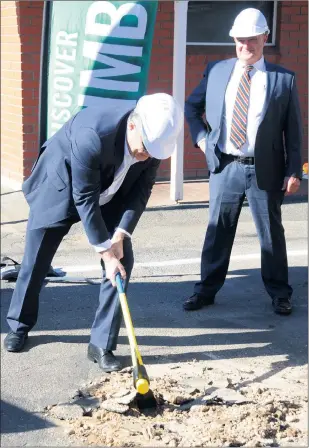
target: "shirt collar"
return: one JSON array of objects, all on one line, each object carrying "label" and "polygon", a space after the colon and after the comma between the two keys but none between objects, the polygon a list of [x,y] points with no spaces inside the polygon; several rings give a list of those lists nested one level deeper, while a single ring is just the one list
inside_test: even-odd
[{"label": "shirt collar", "polygon": [[[262,56],[257,62],[253,64],[253,67],[257,70],[261,71],[265,71],[265,63],[264,56]],[[245,64],[239,60],[236,62],[238,63],[238,67],[242,69],[244,68],[246,64]]]},{"label": "shirt collar", "polygon": [[130,152],[129,149],[127,141],[127,138],[125,137],[124,155],[124,157],[134,158]]}]

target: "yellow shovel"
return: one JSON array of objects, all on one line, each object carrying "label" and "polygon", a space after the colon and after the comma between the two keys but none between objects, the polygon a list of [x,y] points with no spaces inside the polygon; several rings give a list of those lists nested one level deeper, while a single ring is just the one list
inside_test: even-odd
[{"label": "yellow shovel", "polygon": [[131,351],[131,355],[133,367],[133,380],[134,386],[137,391],[137,404],[140,409],[155,407],[157,403],[153,394],[149,387],[150,383],[149,378],[140,353],[138,347],[134,329],[129,309],[127,300],[120,273],[117,273],[116,278],[116,283],[123,315],[128,337]]}]

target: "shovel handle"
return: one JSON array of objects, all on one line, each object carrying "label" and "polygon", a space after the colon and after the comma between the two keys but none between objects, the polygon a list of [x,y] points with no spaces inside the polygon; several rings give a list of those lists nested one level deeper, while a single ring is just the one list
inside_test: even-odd
[{"label": "shovel handle", "polygon": [[121,294],[125,293],[122,280],[121,274],[118,272],[115,277],[118,293]]},{"label": "shovel handle", "polygon": [[127,330],[133,366],[134,366],[133,373],[134,385],[137,391],[142,394],[146,394],[149,390],[149,379],[145,368],[143,364],[142,358],[138,348],[134,329],[128,305],[126,296],[123,285],[122,279],[120,273],[117,273],[115,277],[117,289],[121,306],[124,319]]},{"label": "shovel handle", "polygon": [[143,362],[138,347],[132,320],[125,292],[123,285],[122,279],[120,273],[117,273],[115,277],[117,289],[121,306],[124,319],[128,334],[128,336],[132,353],[132,362],[135,358],[139,364],[143,366]]}]

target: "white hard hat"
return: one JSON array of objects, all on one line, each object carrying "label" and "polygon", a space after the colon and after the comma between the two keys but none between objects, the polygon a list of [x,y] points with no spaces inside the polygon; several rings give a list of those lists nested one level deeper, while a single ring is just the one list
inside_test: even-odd
[{"label": "white hard hat", "polygon": [[257,9],[253,8],[247,8],[239,13],[235,19],[233,26],[229,33],[230,37],[241,38],[255,36],[266,33],[269,33],[270,31],[268,27],[266,19],[262,12]]},{"label": "white hard hat", "polygon": [[141,132],[144,145],[151,156],[157,159],[166,159],[170,157],[174,151],[177,138],[184,124],[184,115],[182,109],[172,96],[165,93],[155,93],[157,94],[146,95],[140,98],[136,106],[135,110],[140,117],[142,126]]}]

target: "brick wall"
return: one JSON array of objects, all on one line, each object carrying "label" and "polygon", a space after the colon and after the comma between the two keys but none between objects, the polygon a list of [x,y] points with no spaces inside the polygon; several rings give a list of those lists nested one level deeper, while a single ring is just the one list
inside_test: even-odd
[{"label": "brick wall", "polygon": [[15,181],[20,182],[28,175],[33,162],[38,153],[37,135],[38,131],[38,109],[41,33],[43,2],[39,1],[3,1],[1,5],[1,61],[1,100],[2,104],[1,125],[2,149],[2,162],[1,171],[3,175]]},{"label": "brick wall", "polygon": [[21,73],[21,65],[20,42],[16,12],[15,1],[8,1],[6,2],[1,2],[1,155],[2,161],[1,166],[2,174],[16,181],[20,181],[23,176],[23,159],[22,128],[22,114],[21,109],[22,105],[21,84],[22,86]]},{"label": "brick wall", "polygon": [[[5,1],[1,1],[1,62],[1,111],[2,161],[1,171],[3,175],[19,182],[28,175],[38,151],[38,143],[37,139],[38,125],[39,68],[43,1]],[[278,3],[277,47],[265,49],[268,61],[280,64],[296,72],[301,104],[304,127],[304,160],[307,160],[308,119],[308,1],[283,1]],[[159,5],[154,37],[148,89],[149,93],[164,91],[172,94],[174,5],[172,1],[159,1]],[[236,51],[231,47],[197,47],[187,46],[186,97],[200,81],[206,63],[212,60],[234,57]],[[186,178],[206,177],[207,173],[204,155],[192,146],[186,125],[185,132],[185,151],[184,172]],[[170,168],[170,161],[162,161],[158,178],[169,178]]]}]

